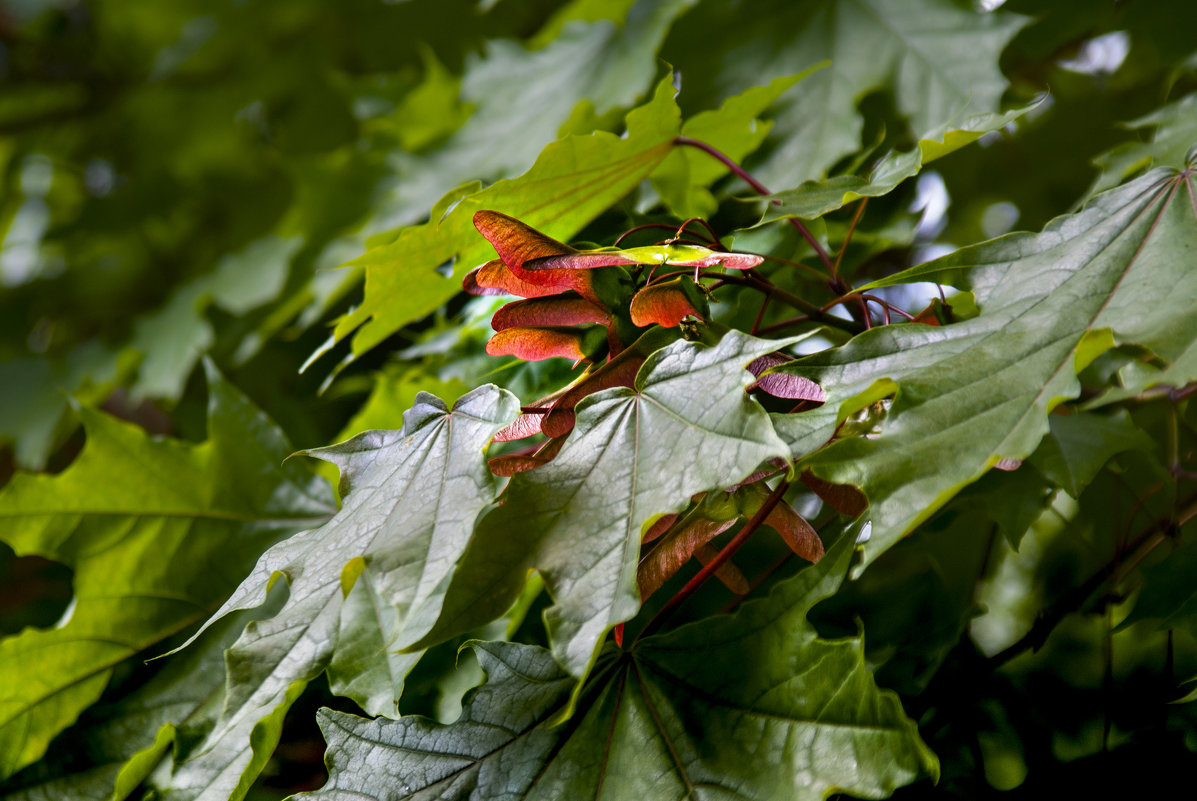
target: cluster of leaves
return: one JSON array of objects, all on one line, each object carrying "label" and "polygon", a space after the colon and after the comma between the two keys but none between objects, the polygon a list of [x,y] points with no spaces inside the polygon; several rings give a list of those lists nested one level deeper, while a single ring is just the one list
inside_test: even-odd
[{"label": "cluster of leaves", "polygon": [[1197,344],[1197,61],[1181,1],[1152,4],[908,2],[900,16],[877,0],[472,2],[108,3],[21,3],[0,25],[0,641],[0,797],[7,799],[485,798],[960,797],[1103,781],[1102,768],[1177,773],[1197,749],[1194,567]]}]

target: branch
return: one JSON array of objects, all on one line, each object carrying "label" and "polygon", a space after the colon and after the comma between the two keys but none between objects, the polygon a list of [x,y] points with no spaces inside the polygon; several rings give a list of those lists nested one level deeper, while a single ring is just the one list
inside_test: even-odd
[{"label": "branch", "polygon": [[1121,552],[1118,557],[1102,566],[1095,574],[1040,613],[1032,627],[1023,637],[1002,651],[986,660],[986,666],[991,672],[1028,650],[1038,650],[1058,624],[1069,614],[1076,611],[1081,611],[1092,594],[1113,577],[1122,567],[1124,574],[1132,569],[1153,550],[1172,536],[1181,527],[1197,516],[1197,493],[1185,499],[1185,509],[1175,517],[1162,517],[1152,522],[1129,543],[1126,550]]},{"label": "branch", "polygon": [[[854,335],[862,332],[865,328],[856,322],[831,315],[824,309],[798,296],[784,290],[754,274],[749,273],[742,276],[726,274],[707,274],[700,277],[716,278],[721,284],[731,284],[749,287],[782,301],[795,308],[808,312],[806,316],[810,320],[838,328]],[[770,326],[760,330],[763,332],[770,330],[777,326]]]},{"label": "branch", "polygon": [[668,615],[687,599],[721,567],[727,562],[762,524],[772,511],[781,501],[790,485],[790,481],[782,480],[758,510],[732,539],[660,609],[639,634],[637,639],[649,635],[662,624]]}]

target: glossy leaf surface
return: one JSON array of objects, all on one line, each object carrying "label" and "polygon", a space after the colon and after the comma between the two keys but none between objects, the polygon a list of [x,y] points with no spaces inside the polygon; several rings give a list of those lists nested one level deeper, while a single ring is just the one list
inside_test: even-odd
[{"label": "glossy leaf surface", "polygon": [[[842,543],[827,559],[777,587],[768,598],[748,603],[735,615],[693,624],[666,635],[647,638],[624,652],[606,651],[588,683],[574,718],[563,726],[548,723],[568,700],[573,682],[543,649],[499,642],[473,645],[489,680],[469,697],[461,721],[446,727],[418,718],[373,721],[325,711],[321,722],[329,742],[330,780],[324,789],[302,797],[316,799],[358,797],[382,800],[480,797],[652,799],[778,798],[821,799],[834,789],[868,797],[884,795],[918,775],[935,775],[938,766],[891,693],[880,691],[870,678],[858,640],[822,641],[805,620],[807,610],[837,587],[852,551]],[[379,782],[379,765],[386,765],[387,779]]]},{"label": "glossy leaf surface", "polygon": [[338,514],[322,527],[302,532],[266,551],[249,575],[209,623],[235,610],[261,606],[272,583],[281,578],[288,583],[288,599],[275,616],[250,624],[228,653],[230,692],[220,720],[189,761],[180,764],[163,786],[168,798],[242,798],[277,740],[282,715],[306,683],[327,669],[333,690],[350,697],[375,714],[396,714],[395,702],[418,655],[393,653],[398,640],[422,632],[420,619],[437,614],[447,580],[468,539],[477,513],[495,497],[495,480],[486,468],[483,449],[491,436],[514,417],[518,403],[506,392],[489,385],[462,396],[450,412],[436,397],[423,393],[405,415],[403,431],[368,431],[346,442],[309,452],[340,467],[344,505]]},{"label": "glossy leaf surface", "polygon": [[1186,268],[1184,254],[1197,247],[1197,212],[1192,202],[1194,174],[1161,170],[1098,197],[1081,213],[1056,219],[1043,233],[1011,235],[965,249],[880,282],[935,281],[974,291],[982,312],[976,318],[942,328],[899,324],[864,333],[848,345],[774,369],[808,376],[824,387],[829,399],[821,410],[777,421],[780,432],[794,443],[799,457],[832,435],[839,417],[886,396],[895,396],[876,437],[848,437],[810,457],[806,463],[819,477],[864,488],[872,508],[872,537],[865,551],[873,557],[1002,459],[1021,460],[1031,455],[1048,429],[1047,412],[1080,392],[1076,373],[1116,343],[1142,345],[1164,363],[1180,368],[1179,383],[1197,379],[1197,367],[1185,361],[1194,348],[1197,326],[1190,299],[1197,296],[1197,273]]},{"label": "glossy leaf surface", "polygon": [[[578,405],[576,426],[556,458],[544,467],[514,476],[501,505],[480,521],[478,532],[451,584],[433,638],[445,638],[496,617],[516,598],[530,567],[539,570],[555,603],[546,614],[554,654],[573,675],[585,676],[596,657],[598,647],[609,628],[632,617],[640,606],[635,577],[642,530],[657,515],[681,511],[698,491],[728,487],[753,472],[762,461],[787,453],[764,411],[743,391],[752,378],[744,365],[778,345],[732,331],[713,346],[680,341],[654,352],[639,370],[634,387],[604,390]],[[691,467],[675,472],[665,466],[681,458]]]}]

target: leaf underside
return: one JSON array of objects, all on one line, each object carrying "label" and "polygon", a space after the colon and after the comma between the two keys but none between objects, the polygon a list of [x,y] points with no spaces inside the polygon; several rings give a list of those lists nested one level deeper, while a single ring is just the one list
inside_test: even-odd
[{"label": "leaf underside", "polygon": [[768,598],[748,603],[734,616],[703,621],[639,642],[628,652],[606,651],[584,689],[575,716],[563,726],[549,723],[569,698],[574,682],[542,648],[518,644],[474,642],[473,647],[489,679],[468,697],[461,719],[446,727],[418,717],[369,720],[330,711],[321,712],[321,724],[329,743],[330,777],[325,788],[299,798],[432,799],[436,798],[765,799],[771,798],[820,799],[834,789],[877,798],[921,775],[936,775],[938,766],[893,694],[875,687],[858,639],[824,642],[804,619],[811,605],[835,590],[851,556],[850,543],[842,540],[826,559],[778,586]]},{"label": "leaf underside", "polygon": [[[774,417],[778,430],[809,469],[822,478],[863,488],[871,504],[872,536],[865,550],[870,560],[1001,460],[1019,461],[1031,455],[1048,429],[1048,412],[1081,392],[1076,373],[1114,344],[1135,344],[1148,349],[1164,366],[1154,374],[1180,386],[1197,378],[1197,316],[1192,313],[1192,298],[1197,297],[1197,276],[1187,255],[1197,250],[1197,211],[1193,174],[1162,169],[1097,197],[1079,214],[1058,218],[1039,234],[1014,234],[970,247],[870,286],[890,285],[911,281],[938,282],[974,291],[982,314],[972,319],[945,327],[887,326],[863,333],[848,344],[774,369],[808,377],[821,385],[828,395],[825,405],[807,414]],[[880,395],[895,395],[878,437],[851,437],[810,455],[831,436],[839,419]],[[1154,383],[1150,373],[1123,388],[1134,393]]]}]

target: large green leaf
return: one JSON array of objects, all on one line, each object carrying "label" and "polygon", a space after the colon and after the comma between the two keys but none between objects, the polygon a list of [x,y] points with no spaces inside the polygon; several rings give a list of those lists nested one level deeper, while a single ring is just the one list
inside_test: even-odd
[{"label": "large green leaf", "polygon": [[[543,147],[566,133],[591,133],[594,122],[611,113],[631,107],[651,86],[658,67],[656,53],[674,19],[697,0],[640,0],[614,19],[574,20],[564,25],[556,36],[539,48],[503,38],[488,40],[484,54],[468,59],[461,83],[461,99],[475,109],[471,116],[443,145],[421,156],[396,153],[390,157],[398,165],[393,188],[384,200],[390,227],[416,220],[449,188],[475,179],[492,179],[519,174],[532,165]],[[372,226],[386,225],[387,219],[373,221]]]},{"label": "large green leaf", "polygon": [[909,120],[913,133],[920,138],[972,113],[994,111],[1007,84],[997,65],[999,54],[1024,20],[1003,12],[985,14],[964,9],[950,0],[911,0],[898,9],[883,0],[775,0],[750,4],[705,2],[675,26],[663,52],[693,82],[686,87],[696,95],[726,96],[778,76],[795,74],[824,60],[830,64],[804,80],[801,88],[780,101],[774,118],[780,141],[757,172],[765,183],[782,189],[822,177],[838,160],[859,149],[862,120],[855,105],[872,90],[885,89],[893,93],[897,110]]},{"label": "large green leaf", "polygon": [[280,464],[291,449],[280,432],[241,395],[214,374],[210,375],[209,440],[201,445],[152,438],[142,430],[86,407],[80,411],[89,439],[79,459],[60,475],[17,475],[0,496],[0,537],[18,554],[36,554],[65,563],[74,570],[74,607],[66,623],[49,630],[29,630],[0,641],[0,777],[39,759],[51,739],[99,697],[116,665],[206,617],[236,585],[262,549],[279,536],[325,518],[334,511],[327,485],[298,464]]},{"label": "large green leaf", "polygon": [[838,587],[852,555],[847,539],[820,561],[777,587],[770,597],[748,603],[736,615],[697,622],[665,635],[646,638],[625,651],[607,650],[583,692],[577,717],[563,726],[550,725],[556,713],[568,703],[574,679],[559,668],[548,651],[527,645],[476,642],[473,646],[489,681],[469,695],[461,719],[446,727],[418,717],[373,721],[330,711],[322,712],[322,726],[329,743],[330,778],[325,788],[301,798],[422,799],[504,798],[689,799],[821,799],[834,790],[878,798],[922,775],[936,775],[938,766],[893,694],[878,690],[865,663],[860,639],[822,641],[806,620],[807,610]]},{"label": "large green leaf", "polygon": [[[494,249],[473,229],[472,218],[476,211],[490,208],[513,216],[557,239],[566,240],[641,182],[668,154],[681,122],[668,77],[659,84],[652,100],[628,114],[625,139],[603,132],[587,136],[569,136],[547,146],[527,172],[517,178],[500,181],[478,192],[476,187],[464,187],[439,201],[428,223],[404,229],[394,242],[375,248],[351,263],[366,268],[365,297],[360,307],[337,323],[336,336],[341,339],[358,329],[353,341],[354,353],[365,352],[406,323],[428,315],[459,291],[461,275],[490,259]],[[451,277],[444,277],[436,268],[452,264]]]},{"label": "large green leaf", "polygon": [[782,368],[819,381],[828,393],[827,405],[816,413],[776,419],[779,432],[793,442],[798,457],[832,436],[837,417],[887,395],[895,395],[878,435],[843,438],[808,459],[808,466],[824,478],[863,487],[872,503],[872,538],[865,550],[871,559],[1000,460],[1021,460],[1030,455],[1048,430],[1047,412],[1080,392],[1076,373],[1116,343],[1147,347],[1180,384],[1197,378],[1197,364],[1181,361],[1196,350],[1197,324],[1191,301],[1197,294],[1197,272],[1189,268],[1197,240],[1192,171],[1159,170],[1097,198],[1079,214],[1056,219],[1041,234],[1014,234],[961,250],[873,285],[930,280],[972,290],[982,311],[978,317],[946,327],[895,324],[867,331],[843,347],[818,354]]},{"label": "large green leaf", "polygon": [[696,492],[730,487],[755,470],[763,461],[789,453],[775,433],[764,410],[744,390],[754,379],[745,368],[750,361],[785,344],[728,331],[715,346],[681,340],[653,353],[641,368],[632,387],[597,392],[578,405],[577,425],[552,463],[513,477],[501,505],[481,520],[474,539],[450,585],[440,620],[428,639],[442,638],[466,631],[501,614],[516,599],[531,567],[540,571],[555,603],[546,613],[554,654],[574,676],[585,676],[608,629],[636,615],[640,602],[635,575],[644,525],[659,515],[682,511]]},{"label": "large green leaf", "polygon": [[301,533],[269,549],[213,619],[262,604],[273,581],[285,577],[290,595],[276,616],[249,624],[228,655],[229,693],[221,719],[194,755],[159,782],[168,799],[242,798],[277,741],[284,712],[305,684],[327,668],[333,691],[350,696],[371,714],[395,714],[404,679],[419,655],[393,653],[396,640],[411,637],[412,621],[436,617],[448,577],[471,534],[477,514],[496,496],[496,480],[487,469],[484,450],[490,438],[516,416],[519,402],[504,390],[486,385],[463,396],[450,411],[433,395],[419,394],[416,405],[405,414],[402,431],[369,431],[341,444],[306,452],[335,464],[342,470],[343,509],[322,527]]},{"label": "large green leaf", "polygon": [[[802,74],[777,78],[765,86],[753,87],[724,101],[718,110],[701,112],[686,120],[680,131],[682,135],[714,147],[737,164],[758,148],[771,130],[773,124],[758,118],[770,105],[814,69]],[[706,187],[729,172],[728,167],[710,155],[689,146],[673,150],[652,175],[653,184],[672,213],[682,219],[697,217],[710,218],[716,211],[719,203]]]}]

